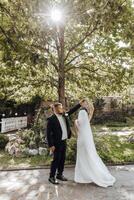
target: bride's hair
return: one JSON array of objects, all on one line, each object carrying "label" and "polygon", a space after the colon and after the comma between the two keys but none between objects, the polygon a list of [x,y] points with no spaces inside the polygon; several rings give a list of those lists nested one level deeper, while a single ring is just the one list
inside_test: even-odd
[{"label": "bride's hair", "polygon": [[94,109],[93,102],[87,98],[85,98],[85,105],[84,106],[86,110],[86,112],[87,110],[89,117]]}]

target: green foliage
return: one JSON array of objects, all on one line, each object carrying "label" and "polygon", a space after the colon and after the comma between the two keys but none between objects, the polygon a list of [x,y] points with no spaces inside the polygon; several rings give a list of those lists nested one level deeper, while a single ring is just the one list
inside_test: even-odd
[{"label": "green foliage", "polygon": [[[127,140],[131,137],[129,136],[121,136],[121,137],[114,135],[107,134],[103,135],[99,134],[94,134],[94,138],[96,146],[98,153],[104,162],[111,163],[115,163],[113,164],[120,163],[129,162],[134,161],[134,155],[133,151],[134,147],[134,143],[131,143]],[[67,163],[75,163],[76,157],[76,153],[77,149],[76,148],[76,138],[73,138],[69,141],[68,146],[67,159]]]},{"label": "green foliage", "polygon": [[2,134],[0,134],[0,150],[4,150],[6,145],[8,142],[9,141],[8,137]]},{"label": "green foliage", "polygon": [[40,135],[40,136],[42,143],[43,147],[46,142],[46,136],[45,132],[46,134],[47,121],[47,117],[50,116],[51,112],[50,109],[51,111],[50,107],[46,107],[46,108],[42,106],[40,106],[37,111],[33,126],[32,125],[32,130],[34,130],[35,134]]},{"label": "green foliage", "polygon": [[24,146],[32,149],[33,148],[38,148],[41,141],[40,135],[36,134],[35,133],[32,129],[24,129],[26,130],[21,130],[16,133],[16,134],[20,136],[20,137],[24,142]]},{"label": "green foliage", "polygon": [[127,117],[127,125],[130,126],[134,126],[134,116],[130,117]]},{"label": "green foliage", "polygon": [[96,145],[96,147],[100,156],[105,162],[116,163],[120,163],[134,161],[134,155],[133,151],[134,147],[134,144],[130,144],[127,140],[128,137],[121,137],[113,135],[106,135],[100,136],[96,135],[95,139]]},{"label": "green foliage", "polygon": [[1,41],[2,47],[0,53],[0,61],[1,67],[0,76],[1,86],[0,88],[1,92],[0,97],[3,98],[12,98],[10,97],[16,98],[17,101],[22,102],[26,102],[30,100],[34,95],[38,94],[41,96],[46,97],[48,93],[49,97],[52,94],[48,92],[52,89],[46,91],[45,87],[50,88],[50,83],[49,72],[46,68],[46,56],[44,56],[44,50],[46,42],[44,41],[43,34],[46,35],[40,29],[33,15],[33,10],[34,12],[36,2],[30,1],[20,0],[22,1],[4,1],[0,3],[0,14],[1,18],[0,19]]},{"label": "green foliage", "polygon": [[99,113],[97,116],[97,112],[93,119],[93,124],[111,124],[111,126],[114,126],[115,123],[115,127],[117,123],[117,126],[120,126],[119,124],[123,124],[121,126],[127,126],[126,122],[127,122],[126,116],[125,116],[124,112],[118,111],[112,111],[114,112],[104,113]]},{"label": "green foliage", "polygon": [[[0,98],[4,99],[9,98],[15,99],[20,102],[28,102],[33,96],[38,95],[46,99],[57,99],[57,90],[59,86],[59,77],[61,77],[61,66],[63,69],[64,77],[66,82],[65,86],[66,90],[66,96],[77,99],[82,96],[97,97],[114,92],[120,92],[125,90],[129,84],[133,84],[133,77],[134,73],[133,60],[134,33],[133,32],[134,13],[130,0],[125,1],[121,0],[109,1],[86,1],[59,1],[25,0],[15,1],[11,0],[3,1],[0,2],[0,41],[1,45],[0,54],[0,63],[1,67],[0,74]],[[54,5],[60,7],[65,12],[66,16],[64,27],[59,27],[59,31],[47,16],[48,9]],[[62,44],[59,32],[64,36],[64,43]],[[45,18],[40,17],[40,12],[44,13]],[[125,46],[118,45],[122,42]]]},{"label": "green foliage", "polygon": [[[103,160],[104,162],[108,163],[112,163],[114,164],[119,163],[130,162],[134,162],[134,155],[133,151],[134,147],[134,141],[133,134],[129,136],[123,136],[119,137],[114,135],[101,135],[95,134],[94,137],[97,150],[100,156]],[[7,168],[18,167],[16,168],[29,166],[50,165],[52,159],[49,155],[45,156],[44,155],[40,156],[41,155],[34,156],[30,156],[30,157],[25,155],[25,157],[14,158],[5,152],[4,151],[0,151],[0,168]],[[72,138],[72,139],[68,141],[66,164],[75,164],[77,147],[76,149],[76,138]]]},{"label": "green foliage", "polygon": [[67,163],[70,163],[71,164],[75,162],[76,158],[77,145],[76,144],[76,138],[71,138],[73,139],[69,140],[67,148]]},{"label": "green foliage", "polygon": [[115,99],[114,98],[111,102],[111,107],[114,111],[115,110],[118,108],[117,100]]}]

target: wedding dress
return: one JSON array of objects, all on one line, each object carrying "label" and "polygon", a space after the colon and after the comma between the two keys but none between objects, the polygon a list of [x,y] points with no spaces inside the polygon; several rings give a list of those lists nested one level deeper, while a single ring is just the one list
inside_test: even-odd
[{"label": "wedding dress", "polygon": [[75,179],[74,177],[75,182],[80,183],[89,183],[93,182],[99,186],[106,187],[114,185],[115,179],[110,173],[108,169],[103,162],[99,156],[96,150],[95,146],[92,132],[87,111],[83,109],[84,110],[80,110],[78,117],[77,124],[78,131],[77,150],[77,157],[75,169]]}]

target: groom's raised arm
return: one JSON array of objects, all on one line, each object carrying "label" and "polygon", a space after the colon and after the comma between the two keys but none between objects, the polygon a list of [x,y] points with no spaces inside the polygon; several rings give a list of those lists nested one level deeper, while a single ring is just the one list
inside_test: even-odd
[{"label": "groom's raised arm", "polygon": [[79,104],[78,104],[69,110],[67,113],[69,116],[75,112],[82,106],[84,101],[86,100],[84,99],[83,99],[79,101]]},{"label": "groom's raised arm", "polygon": [[79,104],[78,104],[69,110],[67,113],[69,116],[78,110],[81,106],[80,102]]}]

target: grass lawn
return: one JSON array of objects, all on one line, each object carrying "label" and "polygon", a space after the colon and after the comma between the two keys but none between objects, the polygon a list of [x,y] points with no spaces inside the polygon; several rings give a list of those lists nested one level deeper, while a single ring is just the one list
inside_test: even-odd
[{"label": "grass lawn", "polygon": [[40,155],[28,157],[22,157],[14,158],[7,153],[3,151],[0,151],[0,169],[13,168],[29,167],[30,166],[34,167],[42,165],[44,166],[50,164],[51,161],[51,157],[48,156],[46,157],[42,155],[42,156]]},{"label": "grass lawn", "polygon": [[134,133],[134,126],[126,126],[124,127],[123,125],[122,127],[120,123],[118,127],[115,123],[115,125],[113,124],[112,126],[108,124],[104,124],[106,125],[92,125],[92,130],[95,132],[110,131],[108,132],[117,131],[133,131]]}]

